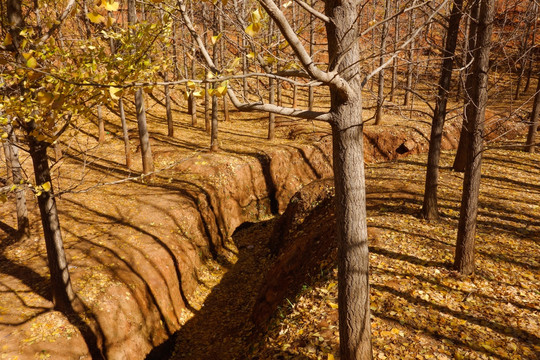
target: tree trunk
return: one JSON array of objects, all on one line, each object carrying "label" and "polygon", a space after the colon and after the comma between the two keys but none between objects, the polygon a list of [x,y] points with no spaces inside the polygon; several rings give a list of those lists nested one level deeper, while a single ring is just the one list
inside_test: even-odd
[{"label": "tree trunk", "polygon": [[481,165],[483,146],[485,111],[488,95],[487,91],[488,85],[489,57],[491,45],[491,39],[494,14],[494,0],[481,0],[476,43],[477,51],[473,65],[473,72],[469,75],[474,85],[470,94],[470,104],[466,107],[468,123],[467,127],[471,135],[467,153],[467,164],[464,175],[463,190],[454,265],[455,269],[461,273],[467,275],[474,272],[474,250],[481,172]]},{"label": "tree trunk", "polygon": [[[395,92],[396,87],[397,83],[397,68],[398,58],[394,57],[392,65],[392,75],[390,95],[390,102],[394,102]],[[398,21],[399,17],[397,15],[394,19],[394,27],[393,48],[394,54],[397,50],[397,45],[399,38],[399,30]],[[395,8],[396,14],[399,10],[400,2],[397,0],[395,2]]]},{"label": "tree trunk", "polygon": [[211,121],[211,145],[210,150],[215,152],[219,150],[218,133],[218,100],[217,96],[213,95],[212,98]]},{"label": "tree trunk", "polygon": [[[193,96],[193,92],[192,90],[189,96],[189,111],[191,115],[192,121],[192,126],[196,126],[197,124],[197,105],[196,98],[197,97]],[[193,55],[191,71],[191,75],[192,79],[196,79],[196,71],[195,52]]]},{"label": "tree trunk", "polygon": [[[275,113],[269,113],[269,118],[267,138],[269,140],[273,140],[275,137]],[[269,104],[275,104],[275,82],[273,78],[269,78],[269,85],[268,89],[269,93],[269,101],[268,99]],[[274,24],[272,20],[270,20],[268,34],[268,41],[269,45],[272,43],[274,30]],[[273,70],[273,66],[271,63],[268,67],[271,73]],[[310,49],[311,47],[313,45],[310,45]]]},{"label": "tree trunk", "polygon": [[[470,98],[475,86],[469,68],[466,72],[465,89],[465,105],[463,123],[460,134],[460,138],[456,155],[453,166],[453,170],[457,172],[464,172],[466,167],[468,146],[470,139],[470,134],[468,130],[468,126],[467,109],[470,104]],[[472,19],[479,19],[480,0],[474,2],[471,10],[469,24],[467,50],[468,48],[467,56],[465,64],[469,64],[474,59],[478,58],[478,49],[476,49],[478,25],[477,21]]]},{"label": "tree trunk", "polygon": [[104,121],[102,111],[102,105],[97,105],[98,126],[98,143],[101,144],[105,141],[105,134]]},{"label": "tree trunk", "polygon": [[[149,135],[147,127],[143,90],[140,87],[135,94],[135,103],[139,136],[140,142],[143,169],[143,173],[147,174],[154,171],[153,159],[149,139]],[[137,21],[136,5],[135,0],[128,0],[128,23],[132,25],[136,24],[138,20]]]},{"label": "tree trunk", "polygon": [[369,260],[366,217],[365,185],[362,131],[362,106],[361,89],[358,62],[359,58],[358,29],[355,18],[359,12],[359,0],[346,1],[326,0],[326,14],[332,20],[327,24],[328,50],[340,62],[336,70],[349,81],[353,94],[349,94],[349,99],[345,99],[336,89],[331,89],[331,112],[333,116],[332,128],[333,140],[333,163],[336,194],[336,209],[338,248],[339,294],[340,352],[342,360],[366,360],[372,358],[370,321]]},{"label": "tree trunk", "polygon": [[152,153],[150,144],[149,139],[149,135],[147,127],[146,116],[143,89],[138,89],[135,94],[135,102],[137,118],[138,129],[139,135],[143,169],[143,173],[147,174],[154,171],[154,166]]},{"label": "tree trunk", "polygon": [[439,164],[442,138],[443,129],[446,116],[447,102],[449,95],[455,52],[459,31],[459,25],[462,13],[462,8],[463,0],[455,0],[452,9],[448,23],[448,29],[445,48],[443,55],[444,56],[439,83],[438,97],[433,117],[428,155],[424,199],[422,213],[424,218],[430,220],[434,220],[438,219],[437,193],[438,185]]},{"label": "tree trunk", "polygon": [[[378,75],[378,93],[376,109],[375,114],[375,124],[380,125],[382,121],[382,111],[384,100],[384,69],[381,69]],[[383,66],[385,59],[384,57],[386,45],[386,41],[388,34],[388,29],[389,25],[387,20],[383,25],[381,33],[380,50],[379,62],[379,66]],[[390,0],[386,0],[385,5],[384,19],[387,18],[390,11]]]},{"label": "tree trunk", "polygon": [[[414,68],[413,63],[414,58],[413,53],[415,45],[414,39],[409,45],[408,56],[407,72],[406,79],[406,86],[403,105],[406,106],[408,105],[410,101],[411,91],[413,79],[413,72]],[[411,10],[409,14],[409,25],[408,29],[410,35],[413,33],[415,21],[415,15],[414,10]]]},{"label": "tree trunk", "polygon": [[534,100],[533,108],[531,112],[530,121],[525,150],[530,153],[535,153],[535,142],[537,129],[538,129],[540,113],[540,76],[538,79],[535,97]]},{"label": "tree trunk", "polygon": [[[172,112],[171,103],[170,89],[169,85],[165,85],[164,88],[165,95],[166,111],[168,130],[168,137],[174,138],[174,128]],[[164,76],[164,81],[167,82],[168,80],[168,76],[167,71],[165,71]]]},{"label": "tree trunk", "polygon": [[121,121],[123,134],[124,147],[125,147],[126,166],[129,170],[131,168],[132,164],[131,148],[130,145],[128,128],[123,104],[123,99],[121,98],[118,100],[118,104]]},{"label": "tree trunk", "polygon": [[23,171],[19,159],[17,143],[17,138],[10,123],[9,123],[3,128],[8,135],[8,141],[4,142],[4,151],[6,159],[6,163],[8,166],[8,177],[11,173],[12,184],[19,185],[15,190],[16,202],[17,223],[18,237],[30,237],[30,230],[26,200],[26,196],[25,185],[20,185],[24,182]]},{"label": "tree trunk", "polygon": [[44,191],[37,197],[45,239],[47,251],[47,256],[50,274],[51,276],[52,296],[55,308],[61,312],[68,313],[73,310],[72,304],[75,299],[75,294],[73,290],[68,269],[67,260],[65,255],[55,199],[53,195],[50,172],[47,155],[47,143],[39,142],[30,137],[29,145],[34,169],[36,185],[41,185],[47,183],[51,184],[51,188],[49,192]]}]

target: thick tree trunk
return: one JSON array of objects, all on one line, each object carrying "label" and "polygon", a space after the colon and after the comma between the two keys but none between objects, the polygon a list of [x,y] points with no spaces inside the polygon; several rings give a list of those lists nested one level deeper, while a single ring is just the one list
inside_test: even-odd
[{"label": "thick tree trunk", "polygon": [[530,121],[525,150],[530,153],[535,153],[535,144],[536,134],[538,129],[540,113],[540,76],[538,79],[536,91],[533,106],[530,117]]},{"label": "thick tree trunk", "polygon": [[[473,77],[470,76],[471,71],[469,66],[466,72],[465,89],[465,105],[463,123],[460,134],[460,138],[456,155],[453,166],[453,170],[457,172],[464,172],[466,167],[468,146],[470,139],[470,133],[468,130],[468,126],[467,109],[470,105],[471,100],[471,95],[474,90],[475,85],[473,81]],[[465,64],[468,64],[478,57],[477,38],[478,24],[476,20],[472,19],[479,19],[480,0],[476,0],[472,6],[470,16],[468,33],[467,56]]]},{"label": "thick tree trunk", "polygon": [[482,159],[485,111],[488,95],[487,90],[488,84],[489,59],[494,13],[494,0],[481,0],[476,43],[477,51],[473,65],[473,71],[470,75],[474,86],[469,94],[471,96],[470,103],[467,107],[467,127],[471,136],[468,148],[467,164],[464,176],[463,189],[454,266],[462,274],[470,274],[474,272],[474,251],[481,171],[481,163]]},{"label": "thick tree trunk", "polygon": [[332,21],[327,24],[328,50],[340,61],[337,70],[348,81],[353,93],[346,99],[335,89],[331,89],[331,111],[333,115],[332,129],[333,137],[333,162],[336,193],[336,211],[338,244],[339,312],[340,334],[340,352],[342,360],[366,360],[372,358],[370,321],[369,260],[366,217],[365,185],[362,132],[362,104],[358,62],[359,58],[358,27],[355,20],[359,11],[359,1],[355,0],[344,1],[326,0],[326,13]]},{"label": "thick tree trunk", "polygon": [[47,143],[39,142],[30,137],[30,153],[33,163],[36,185],[42,185],[46,183],[51,184],[51,188],[49,192],[43,191],[38,197],[38,202],[45,239],[46,244],[49,269],[51,277],[52,292],[54,305],[56,309],[65,313],[70,313],[73,309],[73,303],[75,296],[72,286],[68,269],[68,265],[63,246],[63,241],[59,223],[57,209],[52,187],[50,172],[47,155]]},{"label": "thick tree trunk", "polygon": [[18,236],[22,237],[26,237],[30,236],[30,230],[26,200],[26,196],[25,185],[20,185],[24,182],[23,171],[19,159],[17,143],[17,138],[10,123],[4,127],[4,131],[8,134],[8,141],[4,142],[4,151],[9,172],[8,176],[11,175],[12,184],[19,185],[15,191],[16,201],[17,224]]},{"label": "thick tree trunk", "polygon": [[422,211],[423,217],[429,220],[435,220],[439,218],[437,202],[437,196],[440,154],[443,129],[446,116],[447,102],[449,95],[455,52],[459,31],[459,25],[462,14],[462,8],[463,0],[455,0],[452,9],[448,23],[448,29],[445,48],[443,53],[444,59],[442,65],[439,83],[438,97],[433,117],[431,131],[427,165],[424,199]]},{"label": "thick tree trunk", "polygon": [[[376,109],[375,114],[375,124],[380,125],[382,121],[382,111],[384,100],[384,68],[378,73],[378,92]],[[388,34],[388,29],[389,25],[387,20],[383,25],[381,33],[380,50],[379,62],[379,66],[383,66],[385,59],[384,57],[386,45],[386,41]],[[385,5],[384,19],[387,18],[390,11],[390,0],[386,0]]]}]

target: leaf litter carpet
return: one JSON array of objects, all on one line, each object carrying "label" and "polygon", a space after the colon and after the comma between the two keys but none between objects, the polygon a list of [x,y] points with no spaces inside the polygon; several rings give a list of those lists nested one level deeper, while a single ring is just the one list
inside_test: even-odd
[{"label": "leaf litter carpet", "polygon": [[[476,243],[476,274],[465,278],[452,270],[463,175],[450,170],[454,153],[443,153],[439,192],[440,222],[427,222],[418,216],[421,207],[425,172],[425,156],[410,157],[393,163],[382,163],[366,166],[368,193],[375,194],[368,196],[368,225],[375,229],[375,236],[370,240],[372,332],[374,359],[539,359],[540,349],[540,156],[502,148],[486,151],[484,158]],[[190,299],[196,313],[186,312],[186,322],[175,338],[171,359],[339,359],[339,347],[337,315],[337,270],[334,256],[321,260],[319,276],[306,283],[296,298],[287,299],[278,310],[266,332],[262,333],[251,326],[250,313],[265,270],[271,259],[266,246],[272,227],[272,220],[241,229],[233,236],[237,249],[231,249],[231,256],[209,264],[199,275],[200,287]]]}]

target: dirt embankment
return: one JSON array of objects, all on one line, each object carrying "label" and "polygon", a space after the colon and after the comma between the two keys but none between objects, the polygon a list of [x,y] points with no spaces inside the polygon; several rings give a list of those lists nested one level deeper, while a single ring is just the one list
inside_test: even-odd
[{"label": "dirt embankment", "polygon": [[[197,270],[209,256],[225,256],[233,245],[229,239],[236,228],[246,222],[255,222],[284,212],[290,199],[299,189],[315,180],[331,177],[331,137],[326,133],[310,133],[314,143],[278,145],[268,150],[239,154],[225,153],[215,154],[201,153],[185,160],[170,170],[156,175],[149,183],[135,183],[103,188],[101,198],[97,200],[86,193],[65,195],[59,202],[61,216],[73,224],[63,229],[75,291],[88,308],[77,318],[67,318],[51,309],[44,246],[38,237],[22,242],[13,241],[10,225],[2,221],[2,227],[8,234],[0,254],[1,286],[4,301],[19,304],[6,310],[0,302],[0,352],[8,357],[70,359],[88,357],[88,345],[98,345],[108,359],[141,359],[152,349],[181,327],[185,321],[183,309],[190,307],[188,297],[197,285]],[[385,161],[427,150],[427,128],[393,127],[367,127],[365,141],[366,162]],[[457,145],[460,127],[450,124],[444,137],[443,148],[448,149]],[[304,137],[308,127],[299,127],[289,133],[291,138]],[[156,152],[156,161],[165,161],[170,154]],[[33,233],[40,234],[37,217],[34,217]]]}]

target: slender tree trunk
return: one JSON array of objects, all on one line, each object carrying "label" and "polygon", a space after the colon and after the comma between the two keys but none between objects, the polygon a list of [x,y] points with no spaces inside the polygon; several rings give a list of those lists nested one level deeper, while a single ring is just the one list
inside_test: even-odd
[{"label": "slender tree trunk", "polygon": [[[315,41],[315,20],[314,16],[310,13],[310,37],[309,50],[309,54],[313,60],[313,58]],[[308,107],[309,111],[313,111],[314,99],[314,88],[311,84],[308,88]],[[314,6],[314,1],[310,0],[310,6]]]},{"label": "slender tree trunk", "polygon": [[[384,68],[378,73],[378,93],[376,109],[375,114],[375,124],[380,125],[382,121],[382,111],[384,100]],[[385,56],[386,41],[388,34],[388,29],[389,25],[387,20],[383,25],[381,33],[380,50],[379,62],[379,66],[383,65],[385,61]],[[384,20],[389,16],[390,8],[390,0],[386,0],[385,5]]]},{"label": "slender tree trunk", "polygon": [[17,224],[18,235],[21,237],[30,237],[30,230],[26,200],[26,195],[25,186],[20,184],[24,183],[23,171],[19,159],[19,150],[17,146],[17,138],[13,129],[13,128],[9,122],[4,128],[4,130],[8,135],[8,141],[4,141],[4,151],[6,159],[6,163],[8,166],[8,176],[11,175],[12,184],[19,185],[15,190],[16,202]]},{"label": "slender tree trunk", "polygon": [[480,9],[476,42],[477,54],[473,63],[472,81],[475,85],[470,93],[472,106],[467,106],[468,129],[471,136],[468,148],[467,164],[464,176],[463,189],[454,266],[460,273],[467,275],[474,272],[474,252],[481,171],[481,163],[482,159],[485,111],[488,95],[487,90],[488,84],[489,59],[494,13],[494,0],[480,0]]},{"label": "slender tree trunk", "polygon": [[[464,101],[465,105],[463,123],[460,134],[460,138],[456,155],[453,166],[453,170],[457,172],[464,172],[466,167],[468,146],[470,139],[470,133],[468,130],[468,113],[467,109],[470,105],[471,94],[473,93],[475,85],[473,81],[473,77],[469,76],[471,72],[471,67],[469,67],[466,72],[465,89],[465,97]],[[480,0],[476,0],[472,5],[470,18],[468,35],[469,35],[467,48],[468,48],[466,64],[468,64],[478,57],[477,40],[477,34],[478,26],[477,21],[472,19],[479,19]]]},{"label": "slender tree trunk", "polygon": [[211,143],[210,150],[215,152],[219,150],[218,129],[218,100],[217,96],[213,95],[212,98],[211,121]]},{"label": "slender tree trunk", "polygon": [[[413,55],[415,44],[414,40],[409,44],[407,69],[406,86],[403,106],[407,106],[410,102],[411,92],[413,79],[414,63],[413,65],[414,57],[414,53]],[[408,27],[409,35],[413,33],[415,22],[415,13],[412,9],[409,14],[409,29]]]},{"label": "slender tree trunk", "polygon": [[[154,171],[154,166],[151,148],[149,140],[149,135],[147,127],[145,107],[143,90],[139,88],[135,94],[135,103],[139,136],[142,159],[143,173],[147,174]],[[132,25],[137,23],[136,5],[135,0],[128,0],[128,23]]]},{"label": "slender tree trunk", "polygon": [[[267,138],[269,140],[273,140],[275,137],[275,113],[269,113],[269,118]],[[268,89],[269,93],[269,101],[268,99],[269,104],[275,104],[275,82],[273,78],[269,78],[269,85]],[[274,32],[274,24],[272,20],[270,20],[268,34],[268,41],[269,47],[272,43]],[[271,63],[268,67],[272,72],[273,66]]]},{"label": "slender tree trunk", "polygon": [[338,255],[340,346],[341,360],[366,360],[372,358],[370,317],[369,265],[366,214],[365,185],[362,131],[362,107],[361,88],[358,63],[360,57],[358,39],[358,27],[355,21],[361,4],[358,0],[348,1],[326,0],[326,14],[332,19],[327,25],[328,51],[340,60],[336,70],[348,80],[353,92],[349,99],[345,99],[336,91],[331,89],[331,106],[333,117],[332,127],[333,141],[333,163],[336,194],[336,212],[338,243]]},{"label": "slender tree trunk", "polygon": [[[191,116],[192,122],[192,126],[196,126],[197,124],[197,107],[196,98],[197,97],[193,96],[193,91],[191,91],[188,99],[189,101],[189,108]],[[196,79],[196,69],[195,52],[193,55],[191,70],[191,75],[192,79]]]},{"label": "slender tree trunk", "polygon": [[98,127],[98,143],[101,144],[105,141],[105,134],[104,121],[102,111],[102,105],[100,104],[101,105],[97,105]]},{"label": "slender tree trunk", "polygon": [[[219,150],[218,129],[218,100],[217,96],[213,94],[212,97],[211,122],[211,143],[210,150],[215,152]],[[213,14],[213,36],[216,36],[220,33],[216,30],[219,28],[218,17],[215,4]],[[218,58],[217,47],[218,43],[216,42],[213,47],[212,51],[213,61],[218,67]],[[215,92],[216,85],[215,83],[212,86]]]},{"label": "slender tree trunk", "polygon": [[535,153],[535,144],[536,134],[538,130],[540,111],[540,76],[538,79],[535,97],[534,100],[533,108],[531,112],[530,121],[525,150],[530,153]]},{"label": "slender tree trunk", "polygon": [[447,102],[449,95],[455,52],[459,31],[459,25],[462,14],[462,8],[463,0],[454,0],[454,4],[452,8],[448,24],[445,49],[443,53],[443,60],[439,82],[438,96],[432,123],[426,175],[424,199],[422,211],[424,218],[430,220],[434,220],[438,219],[437,193],[438,186],[439,164],[443,129],[446,116]]},{"label": "slender tree trunk", "polygon": [[[172,113],[171,102],[170,89],[169,85],[165,85],[164,88],[165,95],[166,109],[167,120],[168,130],[168,137],[174,138],[174,126]],[[168,81],[168,77],[166,73],[165,73],[164,77],[164,81],[167,82]]]},{"label": "slender tree trunk", "polygon": [[51,188],[49,192],[43,191],[38,198],[38,202],[45,239],[46,244],[49,269],[51,277],[52,292],[54,305],[56,309],[65,313],[69,313],[73,310],[72,306],[75,299],[75,294],[73,290],[68,269],[68,265],[63,246],[63,241],[59,223],[58,214],[55,199],[53,195],[50,172],[47,155],[47,144],[43,142],[39,142],[30,137],[30,153],[33,163],[36,184],[41,185],[47,183],[51,184]]},{"label": "slender tree trunk", "polygon": [[[395,92],[396,87],[397,83],[397,68],[398,60],[395,56],[393,60],[392,71],[392,75],[390,95],[390,102],[394,102]],[[398,21],[399,17],[397,15],[394,19],[394,29],[393,48],[394,54],[397,50],[397,46],[399,38],[399,25]],[[396,14],[399,10],[400,2],[397,0],[395,2],[395,8]]]},{"label": "slender tree trunk", "polygon": [[154,171],[154,166],[152,153],[150,144],[149,139],[149,135],[147,127],[146,116],[143,89],[138,89],[135,94],[135,100],[137,119],[138,128],[142,158],[143,171],[144,175]]},{"label": "slender tree trunk", "polygon": [[130,169],[132,165],[131,147],[130,145],[128,127],[125,114],[123,103],[123,99],[121,97],[118,101],[118,104],[121,122],[122,127],[124,146],[125,148],[126,166],[129,170]]}]

